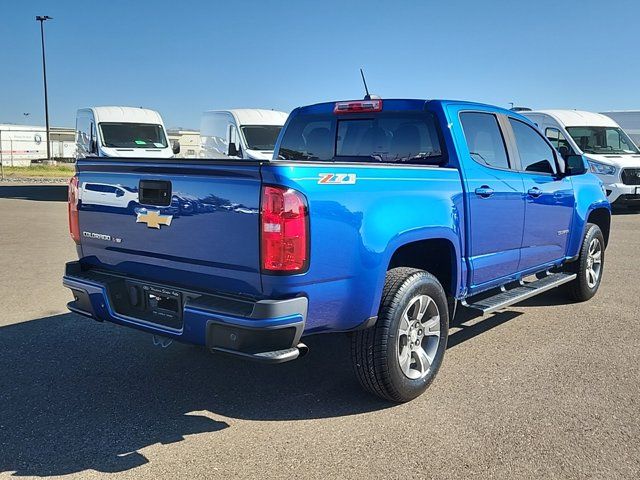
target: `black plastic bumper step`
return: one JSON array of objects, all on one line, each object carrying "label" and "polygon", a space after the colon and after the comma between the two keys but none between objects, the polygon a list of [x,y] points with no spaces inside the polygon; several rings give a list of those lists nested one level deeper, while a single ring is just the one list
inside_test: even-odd
[{"label": "black plastic bumper step", "polygon": [[291,361],[303,356],[307,353],[308,347],[304,344],[300,343],[295,347],[281,350],[256,353],[247,353],[221,347],[212,347],[211,350],[217,352],[227,354],[257,362],[275,364]]},{"label": "black plastic bumper step", "polygon": [[518,287],[502,291],[494,296],[475,301],[471,298],[471,304],[464,301],[461,303],[466,307],[481,311],[485,315],[505,308],[509,306],[520,302],[573,280],[578,276],[574,273],[555,273],[538,280],[522,284]]}]

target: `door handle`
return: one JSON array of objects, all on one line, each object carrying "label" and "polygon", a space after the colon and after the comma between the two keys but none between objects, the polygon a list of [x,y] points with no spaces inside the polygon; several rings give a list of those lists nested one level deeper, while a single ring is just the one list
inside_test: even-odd
[{"label": "door handle", "polygon": [[494,191],[493,189],[486,185],[484,185],[480,187],[475,189],[475,194],[483,198],[488,198],[493,195]]},{"label": "door handle", "polygon": [[537,187],[533,187],[527,191],[528,195],[534,198],[536,198],[538,197],[543,193],[541,189]]},{"label": "door handle", "polygon": [[171,181],[146,180],[139,180],[139,202],[144,205],[165,206],[171,205],[172,189]]}]

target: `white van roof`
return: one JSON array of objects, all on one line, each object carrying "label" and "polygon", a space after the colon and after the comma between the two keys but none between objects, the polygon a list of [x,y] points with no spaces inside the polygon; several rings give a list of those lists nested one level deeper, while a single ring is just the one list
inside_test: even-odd
[{"label": "white van roof", "polygon": [[162,119],[159,113],[153,110],[138,107],[116,106],[100,106],[82,110],[93,110],[97,122],[147,123],[154,124],[163,124]]},{"label": "white van roof", "polygon": [[611,118],[601,114],[592,112],[577,110],[535,110],[537,111],[523,112],[519,112],[526,116],[529,114],[545,114],[550,116],[566,127],[579,126],[618,127],[617,123]]},{"label": "white van roof", "polygon": [[288,113],[280,111],[263,109],[232,109],[230,110],[214,110],[204,112],[204,115],[219,113],[229,113],[233,115],[239,125],[284,125],[288,117]]}]

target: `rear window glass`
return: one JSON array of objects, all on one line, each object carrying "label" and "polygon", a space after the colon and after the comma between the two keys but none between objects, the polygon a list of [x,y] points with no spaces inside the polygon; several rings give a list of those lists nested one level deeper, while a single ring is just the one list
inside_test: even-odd
[{"label": "rear window glass", "polygon": [[309,116],[301,115],[292,119],[284,134],[278,154],[278,159],[289,160],[313,160],[317,161],[344,160],[392,163],[433,163],[443,154],[434,116],[428,112],[396,112],[377,114],[373,116],[364,115],[360,116],[323,115]]}]

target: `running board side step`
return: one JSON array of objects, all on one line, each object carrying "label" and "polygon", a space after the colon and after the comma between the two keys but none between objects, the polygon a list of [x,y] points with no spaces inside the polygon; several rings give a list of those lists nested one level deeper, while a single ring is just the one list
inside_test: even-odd
[{"label": "running board side step", "polygon": [[472,303],[467,303],[465,299],[460,303],[464,306],[481,312],[487,314],[495,312],[549,290],[574,280],[578,275],[574,273],[553,273],[541,279],[526,283],[521,282],[520,286],[508,290],[503,287],[501,292],[491,297],[485,298]]}]

